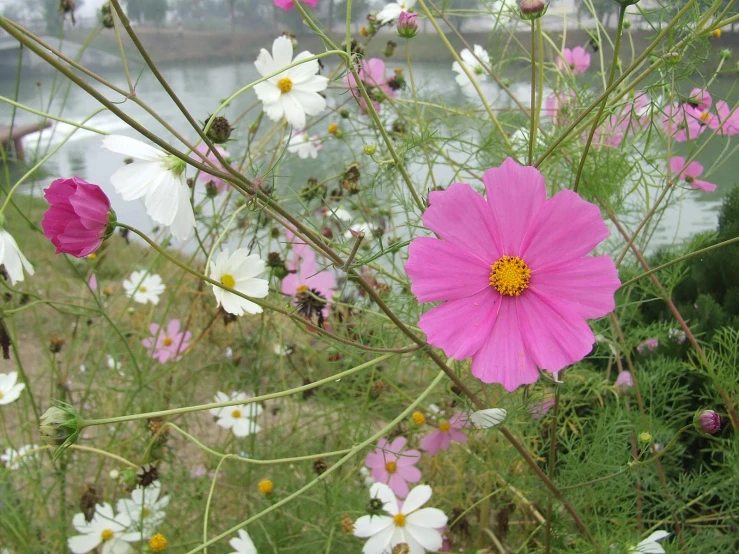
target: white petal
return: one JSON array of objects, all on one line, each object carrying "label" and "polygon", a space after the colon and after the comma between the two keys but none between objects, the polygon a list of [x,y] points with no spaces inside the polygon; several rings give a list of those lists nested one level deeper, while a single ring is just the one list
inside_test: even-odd
[{"label": "white petal", "polygon": [[378,20],[382,23],[386,23],[397,19],[400,14],[403,11],[398,3],[390,3],[383,8],[376,16]]},{"label": "white petal", "polygon": [[[289,69],[287,73],[294,85],[307,81],[316,76],[320,69],[318,61],[314,59]],[[312,57],[313,55],[307,51],[303,51],[294,58],[293,63]],[[327,79],[323,76],[322,79]]]},{"label": "white petal", "polygon": [[389,517],[391,525],[386,528],[371,536],[362,549],[363,554],[383,554],[390,551],[389,549],[395,528],[392,524],[392,519]]},{"label": "white petal", "polygon": [[181,181],[178,185],[178,203],[177,212],[174,220],[170,226],[170,230],[173,236],[180,240],[184,240],[189,237],[196,224],[194,213],[190,198],[190,191],[186,184]]},{"label": "white petal", "polygon": [[136,162],[132,164],[123,166],[114,172],[110,178],[110,182],[125,201],[131,201],[145,196],[152,188],[157,186],[164,176],[166,170],[159,161],[155,162]]},{"label": "white petal", "polygon": [[177,215],[178,201],[178,197],[177,178],[170,171],[166,171],[157,185],[149,189],[145,199],[145,203],[147,214],[151,216],[154,221],[163,225],[167,226],[171,225]]},{"label": "white petal", "polygon": [[96,548],[102,541],[102,539],[99,533],[93,534],[79,535],[68,538],[68,547],[73,554],[85,554]]},{"label": "white petal", "polygon": [[385,515],[365,515],[357,519],[354,524],[354,536],[360,538],[364,538],[372,536],[393,525],[393,518]]},{"label": "white petal", "polygon": [[266,76],[274,73],[277,68],[275,67],[274,62],[270,53],[266,49],[262,48],[254,64],[261,76]]},{"label": "white petal", "polygon": [[507,415],[506,410],[502,409],[493,408],[491,409],[486,409],[475,412],[469,416],[469,420],[476,428],[483,429],[494,427],[504,421]]},{"label": "white petal", "polygon": [[250,297],[257,298],[265,298],[269,293],[269,284],[267,280],[263,279],[249,279],[244,281],[238,280],[236,282],[235,289]]},{"label": "white petal", "polygon": [[284,112],[285,117],[290,125],[297,129],[301,129],[305,127],[306,122],[305,111],[296,99],[294,95],[290,94],[283,94],[280,99],[280,103]]},{"label": "white petal", "polygon": [[121,135],[108,135],[102,141],[103,147],[113,152],[147,161],[152,161],[161,160],[165,155],[163,152],[146,143],[133,138]]},{"label": "white petal", "polygon": [[654,532],[643,541],[643,543],[655,542],[664,539],[670,535],[670,533],[663,530],[659,530]]},{"label": "white petal", "polygon": [[432,490],[430,486],[426,485],[418,485],[410,491],[403,505],[402,514],[409,514],[417,510],[427,502],[431,498]]},{"label": "white petal", "polygon": [[398,514],[398,503],[395,494],[389,486],[383,483],[374,483],[370,488],[370,497],[380,499],[383,503],[383,509],[391,515],[393,516]]},{"label": "white petal", "polygon": [[278,121],[282,119],[284,115],[284,108],[281,99],[276,102],[272,103],[263,103],[263,109],[264,113],[273,121]]},{"label": "white petal", "polygon": [[292,42],[288,37],[280,36],[274,40],[272,50],[275,67],[276,70],[284,68],[291,64],[293,55],[293,47]]},{"label": "white petal", "polygon": [[281,90],[273,83],[269,81],[265,81],[255,85],[253,89],[256,94],[258,99],[264,103],[273,103],[278,102],[282,94]]},{"label": "white petal", "polygon": [[414,525],[419,527],[437,529],[444,527],[447,523],[447,516],[441,510],[434,508],[423,508],[412,513],[407,516],[407,521],[408,525]]},{"label": "white petal", "polygon": [[317,115],[326,109],[326,99],[316,92],[304,92],[299,89],[295,89],[285,96],[292,97],[293,100],[297,102],[306,114],[311,115]]}]

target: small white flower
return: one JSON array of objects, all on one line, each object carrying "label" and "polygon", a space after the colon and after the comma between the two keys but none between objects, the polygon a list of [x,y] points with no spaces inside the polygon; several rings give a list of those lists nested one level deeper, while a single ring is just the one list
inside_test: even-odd
[{"label": "small white flower", "polygon": [[309,136],[307,132],[303,131],[297,133],[293,133],[288,146],[287,149],[290,153],[297,154],[302,159],[306,159],[310,157],[316,160],[318,151],[322,149],[321,141],[317,135]]},{"label": "small white flower", "polygon": [[17,383],[17,372],[11,372],[7,374],[0,374],[0,405],[6,405],[18,399],[22,391],[25,387],[25,383]]},{"label": "small white flower", "polygon": [[161,484],[157,481],[144,488],[138,487],[132,491],[130,499],[119,499],[116,507],[117,511],[129,517],[132,523],[131,530],[139,531],[142,537],[147,539],[154,535],[166,516],[164,509],[169,505],[169,496],[164,496],[160,498]]},{"label": "small white flower", "polygon": [[141,539],[140,533],[129,533],[128,529],[132,523],[128,515],[120,513],[115,515],[110,504],[105,503],[96,505],[95,513],[92,520],[88,523],[83,513],[77,513],[73,518],[73,526],[81,534],[68,538],[68,547],[73,554],[84,554],[93,550],[102,544],[102,554],[130,554],[134,552],[133,547],[128,543],[137,541]]},{"label": "small white flower", "polygon": [[377,15],[377,20],[381,23],[388,23],[397,19],[402,11],[409,12],[415,5],[417,0],[398,0],[400,1],[387,4]]},{"label": "small white flower", "polygon": [[353,218],[352,214],[344,208],[340,206],[340,207],[336,208],[332,213],[334,217],[335,217],[341,221],[346,222],[350,222]]},{"label": "small white flower", "polygon": [[422,554],[426,551],[438,551],[442,546],[442,533],[438,530],[447,524],[447,517],[441,510],[434,508],[421,508],[432,496],[432,488],[426,485],[420,485],[413,488],[409,493],[400,509],[395,495],[388,485],[381,483],[374,483],[370,489],[370,498],[379,498],[383,503],[383,510],[389,515],[365,515],[356,520],[354,527],[354,536],[369,539],[361,550],[365,554],[384,554],[391,551],[394,546],[401,543],[407,543],[412,554]]},{"label": "small white flower", "polygon": [[372,236],[375,230],[375,227],[363,221],[358,221],[351,225],[351,230],[347,230],[344,234],[345,238],[352,239],[353,237],[351,231],[364,233],[365,238]]},{"label": "small white flower", "polygon": [[149,274],[144,270],[139,270],[133,272],[129,278],[123,281],[123,287],[128,297],[132,297],[134,301],[143,304],[150,303],[157,305],[159,301],[159,296],[165,291],[165,287],[160,276],[156,274]]},{"label": "small white flower", "polygon": [[280,344],[277,343],[273,344],[273,350],[274,354],[281,357],[286,355],[290,353],[290,349],[285,347]]},{"label": "small white flower", "polygon": [[262,412],[262,408],[259,404],[253,403],[248,404],[237,405],[224,408],[219,412],[217,424],[224,429],[231,429],[236,437],[242,438],[251,434],[257,433],[262,429],[251,419],[259,416]]},{"label": "small white flower", "polygon": [[507,413],[505,409],[491,408],[493,409],[487,409],[476,411],[469,416],[469,420],[477,429],[485,429],[493,427],[501,423],[505,420]]},{"label": "small white flower", "polygon": [[103,140],[103,147],[113,152],[140,160],[124,166],[111,175],[110,181],[124,201],[132,201],[143,197],[147,213],[154,221],[170,228],[172,235],[181,240],[187,239],[195,226],[195,219],[190,197],[190,190],[186,182],[185,163],[181,160],[141,141],[121,135],[108,135]]},{"label": "small white flower", "polygon": [[375,482],[371,475],[370,469],[365,466],[363,466],[359,469],[361,477],[362,484],[366,487],[371,487]]},{"label": "small white flower", "polygon": [[121,362],[118,361],[109,354],[106,354],[106,364],[108,368],[119,371],[119,373],[122,366]]},{"label": "small white flower", "polygon": [[119,478],[120,474],[118,470],[117,470],[114,469],[109,472],[109,478],[112,480],[116,480]]},{"label": "small white flower", "polygon": [[238,538],[234,538],[229,541],[230,546],[236,550],[232,554],[258,554],[253,542],[247,532],[243,530],[238,530]]},{"label": "small white flower", "polygon": [[82,363],[79,367],[79,372],[81,373],[85,373],[87,370],[85,365],[83,364]]},{"label": "small white flower", "polygon": [[7,469],[12,470],[18,469],[23,465],[37,458],[37,453],[26,455],[30,451],[39,448],[39,446],[35,444],[29,444],[22,446],[17,450],[10,447],[6,449],[4,454],[0,455],[0,461],[2,461]]},{"label": "small white flower", "polygon": [[659,544],[657,542],[669,536],[671,534],[661,530],[653,532],[650,536],[643,540],[635,547],[629,550],[629,554],[664,554],[665,552],[664,548]]},{"label": "small white flower", "polygon": [[12,286],[24,279],[23,269],[30,275],[34,275],[34,268],[20,250],[14,238],[6,231],[0,228],[0,264],[4,265]]},{"label": "small white flower", "polygon": [[[223,403],[238,400],[245,400],[249,397],[246,393],[242,392],[234,392],[230,394],[230,395],[220,391],[218,391],[214,398],[214,403]],[[216,417],[219,417],[222,411],[229,408],[213,408],[209,410],[212,415]]]},{"label": "small white flower", "polygon": [[455,78],[458,84],[466,94],[475,94],[475,90],[472,86],[472,82],[465,72],[463,66],[468,70],[476,82],[485,82],[488,77],[488,70],[485,68],[490,66],[490,60],[488,52],[481,46],[476,44],[473,48],[474,54],[468,49],[461,50],[460,56],[462,60],[462,64],[456,61],[453,63],[452,68],[457,74]]},{"label": "small white flower", "polygon": [[232,348],[231,347],[227,347],[224,352],[224,356],[227,358],[232,358],[233,354]]},{"label": "small white flower", "polygon": [[[263,104],[263,110],[271,120],[278,121],[285,117],[290,125],[297,129],[304,129],[306,122],[306,115],[317,115],[326,109],[326,99],[319,94],[327,88],[328,78],[318,75],[320,67],[316,59],[302,64],[292,67],[254,86],[254,91]],[[272,48],[272,55],[265,49],[261,49],[259,56],[255,62],[255,66],[261,76],[267,76],[291,64],[313,56],[309,51],[303,51],[293,59],[293,45],[289,38],[282,36],[274,40]]]},{"label": "small white flower", "polygon": [[[239,249],[229,256],[228,250],[220,252],[210,263],[210,278],[253,298],[265,298],[268,294],[268,281],[257,277],[265,271],[266,263],[256,255],[250,255],[248,249]],[[231,314],[240,316],[245,313],[257,314],[262,312],[262,308],[256,304],[248,300],[214,285],[213,291],[217,301],[217,306],[222,306],[225,311]]]}]

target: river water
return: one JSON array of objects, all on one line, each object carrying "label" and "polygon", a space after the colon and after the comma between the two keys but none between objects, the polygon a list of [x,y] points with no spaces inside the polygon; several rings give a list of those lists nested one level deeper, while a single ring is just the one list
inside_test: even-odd
[{"label": "river water", "polygon": [[[101,135],[79,129],[68,142],[55,154],[46,167],[46,174],[52,176],[70,176],[74,174],[101,186],[109,196],[120,220],[146,231],[153,227],[143,208],[143,203],[122,201],[109,183],[110,174],[121,165],[121,157],[101,148]],[[195,117],[202,120],[217,107],[221,100],[258,77],[252,62],[211,65],[184,64],[162,68],[166,79]],[[699,231],[715,230],[721,197],[736,183],[736,163],[725,163],[705,178],[718,184],[718,191],[712,194],[699,191],[687,191],[679,203],[666,211],[653,237],[652,246],[671,243]],[[137,77],[136,93],[189,139],[193,139],[195,135],[175,105],[148,72]],[[49,112],[59,114],[67,84],[66,80],[48,75],[21,81],[19,99],[26,104],[47,111],[53,85],[57,87]],[[419,63],[412,68],[420,90],[432,88],[435,94],[448,98],[462,97],[449,65]],[[306,168],[316,169],[316,177],[325,176],[326,170],[321,173],[322,157],[331,155],[325,147],[317,160],[281,168],[278,186],[298,191],[306,181]],[[73,85],[66,98],[62,115],[65,119],[80,122],[99,106],[96,101]],[[43,152],[51,145],[57,144],[73,127],[60,122],[54,129],[45,131],[40,142],[38,135],[30,135],[24,142],[28,152]],[[110,133],[138,135],[108,111],[95,115],[86,125]],[[167,139],[173,138],[151,116],[131,102],[125,102],[120,106],[148,129]],[[726,144],[726,138],[719,138],[701,154],[700,160],[709,169]],[[226,112],[231,119],[256,101],[254,93],[250,91],[236,99]],[[434,164],[434,173],[441,185],[449,184],[453,171],[442,163]],[[485,91],[494,107],[506,108],[510,102],[487,84]],[[0,95],[13,98],[15,83],[9,74],[0,77]],[[529,85],[513,83],[511,87],[524,104],[528,104]],[[246,137],[248,124],[259,111],[253,110],[236,130],[236,139]],[[19,124],[37,122],[38,116],[18,109],[15,120]],[[27,189],[36,194],[54,178],[48,177],[29,184]],[[103,76],[125,90],[125,79],[121,71]],[[0,123],[8,124],[12,107],[0,101]],[[731,83],[716,82],[711,90],[719,98],[723,89],[727,94]],[[427,168],[415,167],[414,174],[423,182]],[[347,97],[337,92],[328,91],[333,100]],[[115,101],[124,100],[106,90],[107,97]],[[322,132],[327,123],[321,123]]]}]

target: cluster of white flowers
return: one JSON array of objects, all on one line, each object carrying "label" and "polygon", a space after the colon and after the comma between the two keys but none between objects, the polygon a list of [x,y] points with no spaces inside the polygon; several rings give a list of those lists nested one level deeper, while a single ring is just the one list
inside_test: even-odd
[{"label": "cluster of white flowers", "polygon": [[83,513],[76,513],[71,522],[79,534],[68,539],[68,547],[73,554],[84,554],[94,550],[102,545],[102,554],[129,554],[135,552],[130,543],[150,539],[165,519],[165,509],[170,501],[168,496],[161,496],[161,484],[156,481],[147,487],[137,487],[131,494],[130,498],[120,499],[116,505],[115,512],[111,504],[105,503],[96,505],[92,519],[88,521]]},{"label": "cluster of white flowers", "polygon": [[[260,426],[252,420],[261,414],[263,410],[260,404],[254,403],[240,404],[227,407],[210,409],[210,413],[217,419],[217,424],[224,429],[230,429],[236,437],[241,438],[257,433],[261,430]],[[215,396],[214,402],[219,403],[238,401],[246,401],[250,396],[243,392],[235,392],[228,394],[218,391]]]}]

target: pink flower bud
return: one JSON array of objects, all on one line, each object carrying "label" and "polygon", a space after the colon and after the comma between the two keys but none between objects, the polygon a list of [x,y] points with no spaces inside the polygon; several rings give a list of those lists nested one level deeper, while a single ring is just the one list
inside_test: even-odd
[{"label": "pink flower bud", "polygon": [[50,207],[44,214],[41,224],[45,235],[56,247],[56,253],[67,253],[79,258],[87,256],[99,248],[102,243],[113,231],[116,220],[108,198],[99,186],[87,182],[75,176],[67,179],[58,179],[52,182],[49,188],[43,190]]},{"label": "pink flower bud", "polygon": [[417,15],[403,11],[400,14],[397,21],[397,31],[399,36],[405,38],[413,38],[418,32]]},{"label": "pink flower bud", "polygon": [[714,434],[720,430],[721,424],[720,416],[714,410],[704,410],[694,419],[694,423],[700,432],[707,434]]},{"label": "pink flower bud", "polygon": [[524,16],[533,16],[543,14],[547,5],[541,0],[522,0],[519,6],[521,11]]}]

